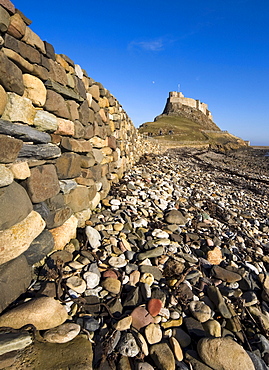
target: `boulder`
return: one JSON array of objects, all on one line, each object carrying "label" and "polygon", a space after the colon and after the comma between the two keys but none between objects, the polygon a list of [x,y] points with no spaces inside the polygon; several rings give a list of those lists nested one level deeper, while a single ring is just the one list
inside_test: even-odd
[{"label": "boulder", "polygon": [[54,246],[54,240],[52,235],[49,231],[45,229],[38,237],[33,240],[29,247],[23,254],[25,257],[29,265],[31,266],[37,263],[44,258],[53,250]]},{"label": "boulder", "polygon": [[255,370],[254,364],[249,356],[245,350],[236,342],[229,337],[224,337],[222,338],[207,338],[201,339],[198,343],[197,348],[199,355],[204,362],[209,366],[216,370],[227,370],[242,369]]},{"label": "boulder", "polygon": [[63,323],[67,320],[68,316],[67,312],[64,306],[58,301],[51,297],[42,297],[33,299],[14,308],[4,314],[0,318],[0,326],[6,326],[18,329],[25,325],[30,324],[34,325],[37,330],[44,330],[54,328],[59,325]]},{"label": "boulder", "polygon": [[25,251],[30,245],[35,238],[42,232],[45,227],[45,222],[37,212],[32,211],[25,219],[6,230],[0,232],[0,243],[1,247],[0,252],[0,263],[2,264],[11,260],[17,257]]},{"label": "boulder", "polygon": [[55,246],[54,247],[55,250],[62,250],[65,246],[70,240],[76,238],[77,226],[78,222],[77,218],[73,215],[61,226],[50,230],[50,231],[54,239]]}]

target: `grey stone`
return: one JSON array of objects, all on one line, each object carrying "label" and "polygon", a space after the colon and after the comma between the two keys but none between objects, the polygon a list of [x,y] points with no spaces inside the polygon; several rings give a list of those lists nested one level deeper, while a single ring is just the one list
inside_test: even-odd
[{"label": "grey stone", "polygon": [[0,230],[4,230],[8,229],[17,223],[22,221],[24,219],[29,215],[33,208],[32,204],[28,195],[24,188],[16,182],[14,182],[7,186],[0,189],[0,210],[1,208],[0,217]]},{"label": "grey stone", "polygon": [[4,264],[0,265],[0,312],[2,312],[5,308],[22,294],[26,291],[31,281],[31,269],[27,262],[25,255],[20,255],[20,256]]},{"label": "grey stone", "polygon": [[170,224],[172,224],[185,225],[187,221],[185,217],[184,217],[180,211],[173,209],[165,214],[165,221]]},{"label": "grey stone", "polygon": [[34,120],[34,126],[38,128],[39,130],[44,131],[53,132],[57,130],[58,126],[58,122],[56,117],[52,114],[48,112],[42,110],[38,110],[36,114]]},{"label": "grey stone", "polygon": [[21,350],[25,348],[31,344],[32,340],[31,335],[27,332],[22,332],[20,333],[11,333],[1,334],[0,337],[0,356],[6,353],[13,351]]},{"label": "grey stone", "polygon": [[19,153],[19,157],[29,157],[39,159],[51,159],[59,157],[61,155],[61,151],[57,145],[51,144],[40,144],[34,145],[28,144],[24,144],[22,148]]},{"label": "grey stone", "polygon": [[262,358],[261,358],[253,352],[247,351],[247,353],[250,357],[254,365],[255,369],[256,370],[268,370],[268,366],[265,363]]},{"label": "grey stone", "polygon": [[52,45],[46,41],[44,41],[44,44],[46,52],[47,57],[55,61],[56,60],[55,51],[53,45]]},{"label": "grey stone", "polygon": [[8,59],[6,55],[0,50],[0,84],[4,87],[6,91],[9,91],[17,93],[17,94],[22,96],[24,92],[24,87],[22,75],[22,71],[12,62]]},{"label": "grey stone", "polygon": [[126,333],[124,332],[121,336],[120,340],[117,346],[117,349],[121,355],[129,357],[134,357],[138,354],[140,350],[133,335],[130,333]]},{"label": "grey stone", "polygon": [[157,281],[163,278],[162,272],[158,268],[154,266],[145,265],[141,265],[140,264],[139,269],[141,273],[141,274],[146,273],[151,273]]},{"label": "grey stone", "polygon": [[143,252],[139,253],[137,256],[138,260],[143,260],[147,258],[152,258],[161,256],[164,252],[164,247],[160,246],[153,249]]},{"label": "grey stone", "polygon": [[36,143],[41,143],[45,144],[50,142],[51,138],[49,134],[42,132],[38,131],[38,130],[28,126],[9,122],[10,121],[1,120],[0,118],[0,134],[2,134],[9,135],[27,142],[28,141]]},{"label": "grey stone", "polygon": [[205,332],[203,327],[201,323],[197,320],[191,317],[185,317],[184,319],[184,323],[188,332],[189,336],[193,338],[199,339],[202,337],[208,336],[207,335],[207,333]]},{"label": "grey stone", "polygon": [[52,235],[48,230],[44,230],[31,244],[27,250],[23,254],[26,258],[29,265],[33,265],[35,264],[44,258],[48,254],[53,250],[54,246],[54,240]]},{"label": "grey stone", "polygon": [[62,85],[59,83],[51,80],[47,80],[45,83],[46,88],[52,90],[57,93],[60,94],[65,97],[70,99],[70,98],[75,100],[79,102],[83,102],[83,98],[72,89]]}]

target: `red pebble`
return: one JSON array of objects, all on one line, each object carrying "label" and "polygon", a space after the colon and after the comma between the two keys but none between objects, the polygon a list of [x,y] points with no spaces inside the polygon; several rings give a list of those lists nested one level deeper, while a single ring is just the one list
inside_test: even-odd
[{"label": "red pebble", "polygon": [[103,273],[103,277],[106,278],[111,278],[118,279],[118,276],[116,272],[112,270],[107,270]]},{"label": "red pebble", "polygon": [[146,326],[154,322],[153,318],[152,317],[149,313],[144,307],[138,306],[133,310],[131,314],[132,318],[132,326],[138,330],[142,329],[141,328]]},{"label": "red pebble", "polygon": [[147,308],[150,314],[154,317],[158,315],[159,314],[162,307],[162,301],[159,299],[153,298],[151,299],[150,299],[148,303]]}]

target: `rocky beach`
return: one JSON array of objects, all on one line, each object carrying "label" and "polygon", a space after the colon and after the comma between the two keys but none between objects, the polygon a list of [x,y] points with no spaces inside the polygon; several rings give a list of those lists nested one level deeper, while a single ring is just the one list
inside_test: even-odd
[{"label": "rocky beach", "polygon": [[220,370],[269,369],[269,259],[268,255],[269,245],[269,158],[264,150],[246,150],[224,154],[192,149],[169,150],[163,155],[146,155],[113,186],[109,194],[97,207],[83,229],[78,229],[77,236],[61,251],[55,251],[35,266],[35,278],[27,292],[9,306],[0,317],[0,369],[55,369],[184,370]]}]

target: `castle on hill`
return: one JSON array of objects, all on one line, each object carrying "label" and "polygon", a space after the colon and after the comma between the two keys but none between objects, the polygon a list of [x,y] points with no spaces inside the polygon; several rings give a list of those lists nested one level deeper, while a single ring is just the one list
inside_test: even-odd
[{"label": "castle on hill", "polygon": [[212,121],[213,121],[213,117],[211,113],[208,109],[208,105],[204,103],[203,103],[199,100],[192,99],[192,98],[185,98],[182,92],[171,91],[173,92],[169,92],[169,97],[167,103],[176,104],[180,104],[196,109],[200,111],[204,114]]}]

